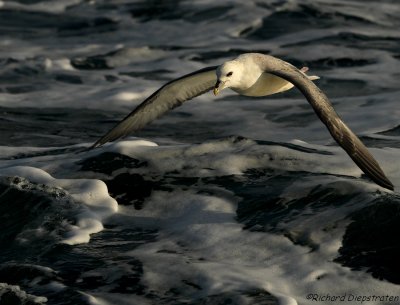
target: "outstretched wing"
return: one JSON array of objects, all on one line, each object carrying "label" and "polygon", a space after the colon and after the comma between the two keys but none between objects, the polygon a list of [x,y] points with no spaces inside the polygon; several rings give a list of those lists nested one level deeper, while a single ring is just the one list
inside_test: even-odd
[{"label": "outstretched wing", "polygon": [[264,68],[267,72],[283,78],[292,83],[302,92],[309,102],[320,119],[327,127],[330,133],[337,143],[341,146],[364,173],[380,186],[392,190],[394,189],[392,182],[386,176],[376,160],[361,141],[347,126],[340,118],[332,106],[325,94],[311,81],[295,67],[286,62],[270,56],[263,59]]},{"label": "outstretched wing", "polygon": [[217,79],[215,71],[216,71],[217,65],[199,70],[167,83],[149,97],[139,105],[127,116],[112,129],[95,143],[92,147],[93,148],[103,145],[104,143],[116,140],[142,128],[149,123],[162,115],[166,112],[181,105],[184,102],[211,90],[214,86]]}]

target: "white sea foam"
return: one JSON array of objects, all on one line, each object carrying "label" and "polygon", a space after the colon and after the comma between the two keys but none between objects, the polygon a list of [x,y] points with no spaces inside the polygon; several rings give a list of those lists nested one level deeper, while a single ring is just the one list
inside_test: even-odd
[{"label": "white sea foam", "polygon": [[39,305],[47,302],[47,298],[45,297],[32,295],[27,293],[20,288],[19,286],[15,285],[9,285],[5,283],[0,283],[0,299],[1,301],[3,295],[8,295],[6,296],[8,297],[3,299],[9,300],[13,300],[18,299],[18,301],[22,304],[26,303]]},{"label": "white sea foam", "polygon": [[[130,211],[128,207],[121,210],[121,215],[129,215],[129,222],[162,228],[160,238],[155,242],[143,245],[129,254],[143,262],[144,275],[143,282],[159,292],[167,291],[172,287],[181,287],[189,297],[199,297],[226,292],[258,288],[267,290],[277,297],[281,304],[310,304],[306,297],[310,293],[328,293],[332,295],[348,294],[355,291],[359,294],[374,295],[396,294],[397,289],[396,285],[374,279],[362,272],[356,272],[332,262],[337,255],[346,221],[342,221],[338,229],[324,233],[321,229],[329,223],[333,223],[345,217],[349,211],[334,208],[328,209],[321,219],[311,216],[304,210],[304,217],[300,217],[288,227],[308,226],[313,241],[321,246],[311,253],[308,247],[294,244],[281,234],[261,233],[244,230],[235,220],[236,199],[196,194],[191,191],[176,191],[171,193],[159,192],[154,193],[143,210]],[[182,286],[182,279],[203,287],[201,291]],[[342,283],[333,287],[332,283]]]},{"label": "white sea foam", "polygon": [[90,234],[97,233],[103,229],[102,220],[118,211],[118,204],[108,193],[107,188],[103,182],[99,180],[79,179],[56,179],[46,172],[38,168],[23,166],[15,166],[13,167],[3,168],[0,175],[12,177],[16,176],[25,178],[34,183],[42,184],[63,189],[77,202],[83,204],[85,208],[77,216],[76,225],[66,225],[68,232],[66,237],[63,242],[71,245],[88,242],[90,239]]},{"label": "white sea foam", "polygon": [[[134,210],[128,206],[120,209],[121,221],[128,222],[146,228],[162,228],[158,241],[143,245],[130,253],[144,264],[144,283],[160,292],[167,291],[172,287],[181,287],[191,297],[200,297],[226,292],[258,288],[266,290],[275,295],[281,304],[308,304],[307,297],[309,293],[328,293],[332,295],[341,295],[350,293],[383,295],[389,293],[395,294],[398,286],[377,280],[362,272],[355,272],[332,261],[337,255],[345,228],[349,221],[345,219],[348,214],[359,209],[363,202],[355,202],[342,207],[327,208],[324,213],[313,216],[305,210],[289,224],[282,224],[282,229],[303,232],[314,243],[320,246],[312,253],[308,247],[294,244],[281,234],[251,232],[242,229],[242,225],[235,220],[238,198],[228,192],[213,192],[222,196],[198,194],[194,191],[177,189],[171,192],[153,192],[144,209]],[[300,152],[277,146],[260,146],[249,140],[234,144],[230,141],[217,141],[199,145],[157,146],[134,146],[135,141],[125,141],[110,145],[102,149],[120,152],[140,160],[148,160],[150,167],[145,171],[164,172],[178,171],[180,176],[200,176],[240,174],[246,169],[269,167],[282,170],[302,170],[350,175],[349,168],[354,167],[353,174],[357,176],[361,173],[337,148],[312,145],[299,141],[292,142],[305,147],[330,151],[335,155],[320,155]],[[342,185],[337,183],[338,177],[327,176],[318,180],[323,184],[332,184],[339,192],[352,194],[355,186],[371,192],[378,188],[375,184],[363,181],[353,184],[348,181]],[[306,197],[315,184],[311,178],[298,181],[280,195],[289,201],[293,198]],[[384,160],[389,160],[392,152],[394,158],[399,152],[375,149],[374,153]],[[183,278],[202,287],[201,291],[181,286]],[[397,186],[400,182],[397,174],[389,169],[389,164],[383,165]],[[339,224],[337,229],[324,232],[323,228],[333,223]],[[332,287],[335,281],[343,284]],[[266,157],[273,155],[273,161]],[[213,171],[203,169],[212,167]],[[360,287],[359,282],[365,283]]]},{"label": "white sea foam", "polygon": [[9,9],[23,10],[29,11],[38,12],[61,13],[65,11],[67,7],[82,2],[82,0],[58,0],[56,1],[52,1],[48,3],[46,2],[30,3],[26,5],[22,3],[14,1],[0,2],[0,8]]},{"label": "white sea foam", "polygon": [[[353,271],[334,262],[352,213],[368,206],[381,196],[398,196],[361,177],[362,173],[346,154],[335,144],[302,95],[293,90],[287,94],[261,98],[239,97],[227,91],[217,98],[210,93],[196,98],[156,121],[145,132],[147,139],[129,138],[91,151],[71,152],[92,145],[75,133],[77,146],[55,148],[12,146],[19,137],[29,137],[19,130],[29,124],[19,117],[10,123],[6,108],[1,123],[17,130],[0,148],[0,175],[24,177],[33,183],[47,185],[64,191],[76,203],[63,225],[69,232],[62,242],[72,245],[85,242],[85,256],[105,244],[112,250],[109,269],[86,265],[90,269],[83,274],[104,277],[104,285],[83,293],[86,302],[98,305],[155,304],[148,294],[169,298],[177,290],[177,301],[195,300],[214,295],[234,293],[236,303],[249,304],[254,300],[244,294],[247,289],[271,292],[283,304],[309,305],[308,293],[398,295],[398,285],[376,279],[364,270]],[[375,2],[331,0],[276,1],[276,5],[259,1],[182,1],[173,12],[182,13],[181,20],[172,15],[150,18],[146,15],[132,16],[137,3],[123,0],[112,3],[105,1],[62,0],[58,1],[0,1],[0,11],[9,10],[30,18],[43,16],[44,25],[32,29],[20,26],[17,18],[8,25],[6,17],[1,24],[13,30],[0,40],[0,107],[28,107],[37,109],[54,108],[92,109],[107,118],[82,124],[82,134],[90,124],[109,124],[108,119],[123,117],[148,96],[169,80],[205,67],[219,64],[242,52],[258,50],[301,64],[307,64],[312,72],[321,76],[317,84],[329,97],[338,113],[357,134],[364,136],[372,152],[397,190],[400,186],[399,148],[396,130],[388,135],[377,133],[395,128],[399,123],[398,90],[398,18],[400,6],[392,1]],[[275,232],[265,231],[260,223],[253,227],[261,232],[250,232],[239,222],[237,208],[242,199],[229,186],[217,181],[231,176],[247,185],[246,192],[252,192],[253,181],[245,177],[250,170],[296,176],[276,195],[270,194],[269,181],[265,178],[265,198],[279,198],[283,203],[310,198],[321,185],[348,199],[320,209],[317,214],[308,205],[295,211],[296,215],[278,223]],[[130,206],[117,206],[104,182],[121,174],[134,174],[157,185],[157,179],[189,179],[198,181],[191,186],[167,183],[166,191],[154,188],[140,210]],[[81,162],[108,152],[135,158],[146,166],[117,168],[109,174],[82,169]],[[114,293],[116,279],[133,266],[114,267],[120,258],[139,261],[143,270],[139,282],[145,286],[144,294]],[[136,244],[125,230],[156,229],[155,238],[125,253],[123,245]],[[107,225],[112,225],[123,233],[115,239],[94,240],[91,250],[90,236]],[[46,121],[40,115],[37,120],[47,126],[49,145],[53,146],[52,139],[64,136],[57,119]],[[301,27],[292,30],[290,17],[283,25],[276,20],[269,23],[268,17],[299,11]],[[72,63],[77,58],[98,60],[99,67],[78,67]],[[117,23],[116,30],[94,24],[97,17],[104,17]],[[306,26],[313,16],[313,9],[323,15],[322,25]],[[69,284],[55,280],[45,287],[60,292]],[[269,32],[270,26],[288,26],[289,31],[278,34]],[[33,235],[25,234],[15,240],[29,242]],[[230,135],[242,135],[250,140],[226,139]],[[284,144],[259,144],[254,139],[279,142]],[[47,231],[40,229],[26,232],[40,236]],[[14,286],[0,283],[0,288],[23,290]],[[247,37],[257,32],[272,38]],[[306,242],[302,245],[291,241],[292,236]],[[81,32],[73,18],[86,26]],[[179,135],[185,132],[190,135],[182,141]],[[207,20],[201,19],[210,13],[215,16]],[[45,26],[53,16],[55,22]],[[113,166],[112,160],[103,167]]]},{"label": "white sea foam", "polygon": [[[181,175],[190,176],[207,176],[238,175],[243,174],[246,170],[258,168],[319,173],[326,173],[359,177],[363,173],[339,147],[332,147],[310,144],[303,141],[295,140],[291,142],[300,147],[314,149],[316,153],[306,153],[277,145],[260,145],[251,140],[246,139],[236,144],[228,139],[220,141],[212,141],[196,145],[179,145],[157,146],[153,143],[140,140],[122,141],[107,146],[104,150],[116,152],[138,159],[149,161],[149,168],[143,169],[147,171],[152,170],[164,172],[179,171]],[[381,162],[383,168],[389,175],[396,185],[400,185],[400,179],[397,167],[390,166],[398,153],[397,149],[370,149]],[[375,184],[370,183],[372,189],[380,187]],[[318,153],[318,151],[328,152],[328,155]]]}]

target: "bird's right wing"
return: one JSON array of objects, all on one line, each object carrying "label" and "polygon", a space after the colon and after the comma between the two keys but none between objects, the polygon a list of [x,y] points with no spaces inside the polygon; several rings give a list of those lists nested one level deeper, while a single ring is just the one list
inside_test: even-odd
[{"label": "bird's right wing", "polygon": [[93,148],[103,145],[104,143],[116,140],[142,128],[146,125],[166,112],[181,105],[184,102],[211,90],[215,85],[217,78],[215,71],[218,66],[212,66],[196,71],[174,80],[166,84],[154,93],[139,105],[127,116],[112,129],[95,143],[92,147]]}]

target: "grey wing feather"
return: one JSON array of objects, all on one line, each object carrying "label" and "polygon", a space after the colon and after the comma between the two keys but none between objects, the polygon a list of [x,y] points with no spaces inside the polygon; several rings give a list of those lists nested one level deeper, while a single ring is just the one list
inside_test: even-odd
[{"label": "grey wing feather", "polygon": [[155,92],[143,102],[139,105],[126,117],[112,129],[95,143],[92,147],[93,148],[103,145],[104,143],[116,140],[142,128],[149,123],[162,115],[166,112],[181,105],[184,102],[211,90],[213,88],[217,78],[215,72],[217,67],[213,66],[199,70],[172,81],[168,83]]},{"label": "grey wing feather", "polygon": [[347,126],[340,118],[332,106],[325,94],[311,81],[293,66],[276,58],[270,57],[271,63],[266,63],[265,70],[280,77],[281,77],[294,84],[305,96],[322,122],[326,125],[330,133],[335,140],[347,153],[351,158],[367,176],[371,178],[374,182],[383,187],[388,189],[393,190],[394,186],[386,176],[376,160],[361,141]]}]

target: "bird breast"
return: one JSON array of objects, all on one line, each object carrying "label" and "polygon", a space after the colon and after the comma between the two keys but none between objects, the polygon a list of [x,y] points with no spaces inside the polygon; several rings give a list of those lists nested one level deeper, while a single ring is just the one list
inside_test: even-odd
[{"label": "bird breast", "polygon": [[277,93],[291,89],[294,86],[291,83],[277,76],[267,73],[262,73],[255,83],[250,87],[245,89],[237,88],[230,88],[241,95],[250,96],[255,96],[255,97],[271,95]]}]

